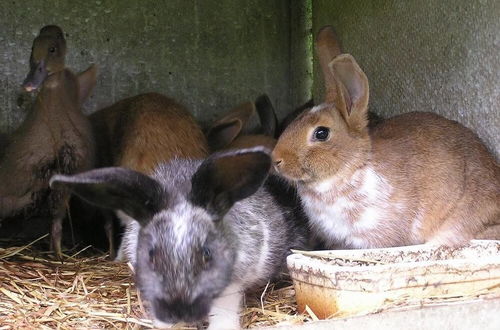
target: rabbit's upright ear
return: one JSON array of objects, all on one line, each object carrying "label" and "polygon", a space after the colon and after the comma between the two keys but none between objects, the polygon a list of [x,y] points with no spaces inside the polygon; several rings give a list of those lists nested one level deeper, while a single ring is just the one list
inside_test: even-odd
[{"label": "rabbit's upright ear", "polygon": [[331,61],[342,53],[340,43],[332,26],[327,25],[321,28],[318,33],[315,41],[316,51],[321,69],[322,70],[325,86],[325,103],[332,103],[337,94],[336,87],[336,83],[334,77],[331,72],[329,65]]},{"label": "rabbit's upright ear", "polygon": [[270,151],[261,147],[244,149],[222,153],[213,154],[202,163],[192,178],[192,189],[190,195],[190,199],[194,204],[204,208],[219,219],[223,217],[236,202],[250,196],[258,190],[267,177],[270,169],[271,163]]},{"label": "rabbit's upright ear", "polygon": [[264,94],[256,99],[255,103],[255,107],[260,119],[262,132],[263,135],[271,137],[275,137],[277,129],[278,123],[276,112],[268,95]]},{"label": "rabbit's upright ear", "polygon": [[123,168],[114,167],[93,170],[74,175],[54,175],[50,181],[50,187],[54,189],[60,188],[69,190],[90,203],[104,208],[120,210],[144,225],[165,205],[166,195],[159,182],[141,173]]},{"label": "rabbit's upright ear", "polygon": [[208,143],[212,150],[218,150],[224,148],[236,139],[240,134],[244,134],[251,121],[252,117],[254,117],[256,112],[254,102],[245,102],[231,110],[221,118],[214,123],[209,129],[207,135]]},{"label": "rabbit's upright ear", "polygon": [[87,98],[88,98],[96,84],[97,80],[97,66],[94,64],[78,75],[79,91],[79,100],[80,104],[83,104]]},{"label": "rabbit's upright ear", "polygon": [[367,114],[368,112],[369,88],[368,79],[355,60],[350,54],[342,54],[334,59],[329,65],[332,76],[336,83],[334,103],[336,107],[341,113],[350,128],[356,131],[361,131],[368,126]]},{"label": "rabbit's upright ear", "polygon": [[237,118],[233,118],[229,120],[215,124],[211,127],[207,134],[207,139],[211,150],[214,151],[219,150],[225,147],[235,140],[242,130],[243,124],[241,120]]}]

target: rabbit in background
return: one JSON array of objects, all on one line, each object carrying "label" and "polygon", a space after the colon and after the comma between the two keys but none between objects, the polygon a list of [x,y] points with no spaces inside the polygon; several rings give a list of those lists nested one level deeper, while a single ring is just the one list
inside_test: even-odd
[{"label": "rabbit in background", "polygon": [[275,136],[277,130],[278,122],[275,110],[268,96],[264,94],[256,98],[255,102],[245,102],[230,110],[212,124],[207,131],[207,137],[208,143],[212,151],[248,148],[258,146],[262,146],[272,149],[276,142]]},{"label": "rabbit in background", "polygon": [[314,234],[318,235],[329,247],[360,248],[375,248],[425,243],[445,245],[459,245],[471,239],[500,239],[500,167],[476,134],[459,123],[429,112],[411,112],[388,119],[368,131],[367,124],[369,89],[368,79],[353,57],[347,54],[337,55],[336,41],[331,26],[320,30],[315,44],[325,81],[325,102],[303,113],[287,127],[279,139],[273,153],[273,160],[276,171],[282,176],[295,183]]},{"label": "rabbit in background", "polygon": [[70,195],[65,190],[50,190],[48,184],[50,177],[55,173],[71,174],[91,169],[94,165],[95,146],[93,133],[89,120],[82,112],[82,105],[89,96],[96,83],[97,69],[93,64],[84,72],[76,74],[65,66],[64,59],[66,44],[62,30],[53,24],[42,28],[34,40],[30,60],[30,70],[23,84],[25,90],[31,92],[39,89],[34,105],[21,126],[9,136],[3,139],[0,163],[0,219],[11,217],[25,212],[27,216],[40,215],[51,217],[51,246],[58,258],[62,258],[62,225]]},{"label": "rabbit in background", "polygon": [[132,219],[139,226],[128,228],[124,240],[128,257],[135,269],[137,284],[143,298],[149,303],[156,326],[164,326],[181,321],[194,323],[209,317],[209,329],[239,329],[239,314],[244,290],[251,287],[264,284],[284,270],[286,257],[292,248],[302,249],[307,248],[308,234],[307,222],[294,189],[281,180],[268,177],[271,161],[270,153],[264,148],[257,147],[248,149],[232,150],[213,154],[204,160],[175,159],[159,166],[151,177],[125,168],[103,168],[72,176],[56,175],[51,180],[51,187],[65,187],[90,202],[105,208],[118,209]]}]

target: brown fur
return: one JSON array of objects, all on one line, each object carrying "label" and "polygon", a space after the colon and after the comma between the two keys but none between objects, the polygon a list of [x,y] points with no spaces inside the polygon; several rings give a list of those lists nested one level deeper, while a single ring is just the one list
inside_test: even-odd
[{"label": "brown fur", "polygon": [[62,29],[60,27],[53,25],[48,25],[41,29],[38,36],[33,40],[32,51],[30,57],[30,70],[22,86],[29,92],[38,89],[49,74],[61,71],[65,69],[65,65],[66,43]]},{"label": "brown fur", "polygon": [[[333,171],[337,172],[342,171],[347,177],[351,175],[354,170],[351,166],[345,164],[364,162],[366,157],[365,150],[368,148],[369,140],[367,132],[364,134],[357,133],[349,129],[339,113],[335,112],[330,116],[326,116],[321,112],[312,113],[306,112],[290,124],[279,139],[275,151],[275,155],[279,155],[286,163],[287,173],[290,173],[295,179],[306,183],[320,180],[326,177]],[[313,132],[314,128],[320,126],[330,127],[332,132],[346,132],[346,134],[339,134],[327,144],[317,144],[312,142],[310,138]],[[283,145],[283,141],[287,141],[286,149]],[[319,161],[322,166],[317,166]],[[330,157],[333,153],[336,157]],[[307,130],[302,128],[307,126]],[[345,147],[350,145],[350,149]]]},{"label": "brown fur", "polygon": [[240,136],[231,143],[225,148],[226,150],[233,149],[241,149],[250,148],[258,146],[263,146],[271,151],[273,149],[276,143],[276,139],[270,137],[262,134],[254,134],[252,135],[244,135]]},{"label": "brown fur", "polygon": [[[316,50],[318,54],[323,54],[323,56],[319,56],[318,58],[320,66],[323,72],[328,71],[328,66],[332,59],[333,59],[342,53],[340,43],[332,26],[324,26],[318,32],[315,44]],[[323,77],[325,85],[332,87],[326,91],[325,99],[328,100],[334,97],[335,93],[335,82],[332,75],[324,75]]]},{"label": "brown fur", "polygon": [[90,116],[91,121],[94,125],[99,154],[100,166],[120,166],[150,174],[157,165],[174,157],[195,158],[202,158],[206,156],[208,148],[205,138],[201,129],[187,109],[168,97],[155,93],[147,93],[128,98],[118,102],[109,107],[100,110]]},{"label": "brown fur", "polygon": [[28,92],[41,88],[30,113],[22,124],[9,139],[9,144],[0,163],[0,218],[7,217],[20,213],[48,216],[52,219],[51,238],[51,245],[57,256],[61,258],[62,223],[70,195],[64,191],[49,189],[48,182],[51,176],[56,173],[72,174],[87,170],[94,166],[95,150],[92,128],[88,119],[81,111],[82,104],[88,97],[96,83],[97,68],[93,66],[77,76],[65,67],[66,42],[61,27],[49,25],[42,28],[34,40],[30,57],[30,71],[22,84]]},{"label": "brown fur", "polygon": [[[304,205],[309,207],[309,216],[320,217],[326,209],[339,206],[343,224],[338,226],[313,221],[312,227],[332,247],[338,244],[345,247],[381,247],[413,244],[426,242],[438,244],[457,245],[474,238],[489,239],[500,239],[500,167],[479,138],[471,131],[460,124],[432,113],[418,112],[407,113],[388,119],[371,130],[367,130],[368,80],[353,58],[349,54],[330,59],[331,51],[324,47],[317,53],[323,66],[326,89],[326,103],[301,115],[287,128],[278,141],[273,154],[276,169],[281,175],[297,183]],[[330,137],[325,141],[314,141],[312,137],[314,129],[319,126],[330,127]],[[336,228],[338,233],[321,232],[325,228]],[[340,218],[323,221],[340,222]]]},{"label": "brown fur", "polygon": [[400,187],[399,198],[405,199],[409,209],[422,209],[424,214],[421,234],[425,241],[433,240],[440,243],[453,245],[472,238],[500,239],[500,168],[493,157],[476,134],[455,121],[448,120],[436,114],[415,112],[396,116],[373,132],[372,145],[373,162],[396,186]]},{"label": "brown fur", "polygon": [[277,121],[274,109],[269,99],[266,95],[262,95],[254,102],[245,102],[234,108],[212,124],[207,133],[207,137],[211,151],[225,150],[247,148],[258,146],[263,146],[272,150],[276,142],[275,135],[277,128]]},{"label": "brown fur", "polygon": [[67,69],[53,73],[45,80],[35,102],[34,107],[20,127],[10,137],[11,142],[6,149],[4,158],[0,162],[0,218],[11,216],[28,207],[34,207],[35,213],[48,206],[48,212],[52,219],[52,246],[56,253],[60,256],[61,227],[69,194],[58,191],[49,191],[48,182],[51,175],[57,173],[72,174],[92,168],[94,160],[94,145],[91,126],[86,117],[81,113],[81,104],[88,95],[95,84],[96,71],[95,66],[77,76]]},{"label": "brown fur", "polygon": [[[54,25],[44,26],[40,31],[39,36],[34,40],[33,47],[30,59],[30,63],[37,63],[44,58],[46,61],[46,69],[50,72],[57,72],[63,70],[65,67],[65,57],[67,49],[66,43],[62,29]],[[48,52],[49,47],[54,47],[54,52],[52,53]]]}]

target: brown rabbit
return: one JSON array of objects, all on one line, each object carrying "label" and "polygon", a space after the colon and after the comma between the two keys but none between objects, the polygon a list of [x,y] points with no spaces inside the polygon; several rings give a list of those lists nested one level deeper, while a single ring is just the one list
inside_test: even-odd
[{"label": "brown rabbit", "polygon": [[234,149],[239,149],[248,148],[256,146],[264,146],[272,150],[276,142],[275,136],[277,128],[277,119],[274,108],[267,95],[262,95],[257,98],[255,102],[246,102],[236,107],[212,124],[207,133],[207,137],[211,151]]},{"label": "brown rabbit", "polygon": [[90,118],[95,129],[100,167],[107,166],[121,166],[147,174],[151,174],[158,164],[175,157],[202,159],[207,156],[208,152],[207,142],[201,129],[190,112],[183,106],[172,99],[157,93],[146,93],[125,99],[92,114]]},{"label": "brown rabbit", "polygon": [[[148,175],[153,173],[154,169],[160,164],[176,157],[195,159],[202,159],[208,155],[208,148],[206,139],[201,129],[189,111],[183,106],[166,96],[156,93],[146,93],[125,99],[94,113],[90,117],[96,138],[98,167],[119,166],[138,171]],[[114,259],[113,223],[111,214],[107,214],[105,227],[109,242],[110,257]],[[123,224],[132,225],[125,216],[120,216]],[[118,260],[122,260],[126,251],[119,250]]]},{"label": "brown rabbit", "polygon": [[70,194],[64,191],[54,191],[49,189],[48,180],[55,173],[63,173],[72,174],[91,169],[94,164],[94,142],[91,127],[87,117],[81,112],[81,105],[89,95],[96,82],[96,67],[92,66],[84,72],[76,75],[64,66],[64,61],[52,61],[54,54],[65,53],[65,41],[61,29],[56,26],[46,26],[40,30],[39,36],[34,40],[30,61],[31,70],[24,83],[25,90],[32,91],[41,87],[32,110],[21,125],[8,139],[8,145],[0,162],[0,218],[9,217],[24,211],[31,215],[47,215],[52,218],[51,245],[57,256],[61,258],[61,246],[62,224]]},{"label": "brown rabbit", "polygon": [[326,94],[324,103],[311,109],[300,116],[287,128],[278,141],[273,153],[274,166],[281,175],[296,183],[312,228],[330,247],[359,248],[376,248],[424,243],[458,245],[472,239],[500,239],[500,167],[478,137],[470,130],[458,123],[432,113],[420,112],[406,113],[387,120],[368,132],[367,119],[369,88],[367,78],[351,55],[345,54],[333,58],[328,34],[321,30],[317,40],[317,50],[325,80]]}]

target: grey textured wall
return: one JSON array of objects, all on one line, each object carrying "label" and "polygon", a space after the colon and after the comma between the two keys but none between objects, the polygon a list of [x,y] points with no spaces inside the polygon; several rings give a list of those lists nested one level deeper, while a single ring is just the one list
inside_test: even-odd
[{"label": "grey textured wall", "polygon": [[289,67],[290,73],[290,106],[295,107],[302,105],[312,97],[313,71],[313,54],[312,15],[312,0],[290,0],[290,20],[291,24],[290,35],[291,46]]},{"label": "grey textured wall", "polygon": [[[370,108],[375,111],[387,116],[414,110],[431,111],[459,121],[476,132],[496,155],[498,160],[500,153],[500,0],[458,0],[452,1],[430,0],[389,0],[369,1],[355,0],[345,1],[313,0],[313,25],[315,33],[322,25],[330,24],[334,26],[344,46],[344,51],[352,54],[366,73],[370,81],[371,95]],[[322,94],[321,80],[315,70],[315,98]]]},{"label": "grey textured wall", "polygon": [[[67,33],[69,51],[67,64],[77,71],[85,69],[91,63],[98,63],[100,70],[98,85],[93,97],[86,106],[89,112],[125,97],[148,91],[156,91],[172,96],[187,105],[201,121],[205,122],[236,104],[265,92],[269,94],[281,118],[293,108],[307,100],[311,96],[310,19],[314,33],[324,24],[334,24],[347,52],[353,53],[371,81],[371,109],[386,116],[413,110],[433,111],[459,121],[476,131],[496,155],[500,152],[500,0],[460,0],[449,2],[436,0],[408,1],[389,0],[369,1],[355,0],[345,1],[311,0],[298,0],[256,0],[242,1],[220,0],[135,0],[58,1],[17,0],[0,2],[0,104],[0,132],[12,130],[21,122],[30,100],[22,93],[19,86],[27,72],[31,42],[44,24],[59,24]],[[315,72],[314,98],[319,102],[322,91],[320,76]]]},{"label": "grey textured wall", "polygon": [[130,1],[123,0],[61,1],[15,0],[0,3],[0,71],[0,132],[12,130],[22,119],[28,103],[25,96],[20,97],[20,85],[28,70],[29,55],[32,41],[41,27],[47,24],[59,24],[67,34],[68,50],[67,65],[77,71],[83,70],[91,63],[98,63],[100,70],[97,87],[86,108],[89,112],[125,97],[148,91],[156,91],[172,96],[189,107],[201,121],[209,120],[219,113],[246,100],[254,98],[264,92],[268,94],[282,117],[293,106],[290,101],[290,0],[255,0],[243,1],[221,0],[174,0],[156,1],[152,0]]}]

